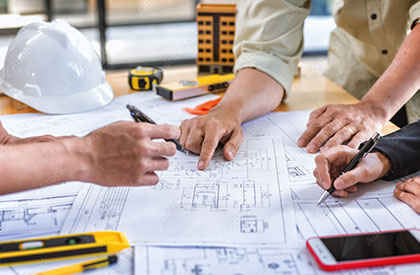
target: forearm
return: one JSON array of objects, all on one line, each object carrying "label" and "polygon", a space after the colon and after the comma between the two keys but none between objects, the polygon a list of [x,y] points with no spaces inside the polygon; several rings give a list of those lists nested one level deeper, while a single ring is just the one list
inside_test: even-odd
[{"label": "forearm", "polygon": [[397,131],[380,139],[375,149],[385,155],[391,161],[391,171],[386,178],[389,180],[399,178],[417,171],[420,170],[420,163],[419,159],[420,155],[420,120],[419,120]]},{"label": "forearm", "polygon": [[86,170],[85,152],[81,150],[79,145],[82,139],[77,137],[66,137],[47,142],[12,145],[4,145],[0,146],[0,174],[2,175],[0,181],[0,194],[4,194],[42,187],[70,180],[83,180]]},{"label": "forearm", "polygon": [[234,115],[240,123],[246,122],[269,112],[278,106],[283,98],[284,94],[284,89],[278,82],[266,74],[255,69],[247,68],[240,70],[219,104],[213,111],[224,112]]},{"label": "forearm", "polygon": [[420,28],[418,23],[402,44],[398,52],[390,66],[372,87],[368,93],[362,98],[361,103],[369,105],[382,117],[385,122],[391,118],[416,92],[420,87],[420,80],[418,73],[420,70],[420,47]]}]

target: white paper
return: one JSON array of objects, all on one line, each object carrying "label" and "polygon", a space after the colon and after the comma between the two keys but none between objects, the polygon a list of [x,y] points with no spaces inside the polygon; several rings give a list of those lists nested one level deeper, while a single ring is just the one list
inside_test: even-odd
[{"label": "white paper", "polygon": [[38,236],[50,235],[59,233],[66,217],[81,186],[81,183],[70,183],[7,195],[0,196],[0,241]]},{"label": "white paper", "polygon": [[221,274],[226,275],[273,275],[277,274],[324,275],[330,274],[357,275],[371,275],[418,274],[420,271],[420,264],[410,264],[359,269],[337,272],[328,272],[322,271],[308,251],[303,243],[299,243],[292,245],[286,245],[276,248],[212,247],[155,247],[135,245],[135,265],[134,269],[136,275],[158,275],[167,274],[175,275],[194,274],[217,275]]},{"label": "white paper", "polygon": [[368,185],[360,185],[358,192],[351,194],[345,199],[340,199],[331,197],[318,207],[316,207],[316,203],[323,191],[317,191],[313,188],[299,191],[299,198],[294,200],[297,221],[300,235],[304,239],[315,236],[320,236],[342,234],[371,232],[409,228],[418,228],[420,225],[420,216],[410,207],[393,196],[393,191],[397,181],[388,182],[382,181],[377,181]]},{"label": "white paper", "polygon": [[217,244],[256,245],[283,243],[297,240],[293,208],[291,199],[282,140],[265,137],[247,139],[234,161],[229,162],[224,160],[221,152],[217,152],[208,169],[201,171],[196,170],[198,156],[189,156],[179,153],[170,160],[170,169],[160,173],[160,182],[157,186],[132,188],[127,187],[113,188],[106,188],[92,185],[84,187],[78,196],[62,230],[62,234],[101,230],[119,230],[125,232],[131,242],[179,245],[213,245]]},{"label": "white paper", "polygon": [[83,136],[96,129],[119,120],[133,121],[126,106],[128,103],[136,106],[154,120],[158,123],[166,123],[179,125],[183,119],[194,117],[182,109],[188,107],[192,108],[206,101],[216,99],[217,95],[208,95],[177,102],[171,102],[166,100],[161,97],[149,92],[144,93],[139,93],[131,94],[114,99],[112,103],[101,108],[87,112],[81,113],[62,115],[29,114],[13,116],[0,116],[0,120],[5,128],[12,134],[19,137],[26,137],[42,135],[50,135],[59,136],[72,135]]},{"label": "white paper", "polygon": [[306,149],[297,147],[297,140],[306,128],[306,124],[309,117],[310,111],[298,111],[294,112],[281,112],[271,113],[244,124],[243,129],[246,136],[276,136],[283,137],[285,146],[287,164],[291,188],[293,193],[295,186],[313,185],[315,181],[313,174],[315,167],[314,157],[318,154],[311,154],[307,153]]}]

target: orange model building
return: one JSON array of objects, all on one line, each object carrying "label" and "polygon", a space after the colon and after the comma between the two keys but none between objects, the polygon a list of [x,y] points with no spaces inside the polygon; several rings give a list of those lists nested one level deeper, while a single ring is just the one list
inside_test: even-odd
[{"label": "orange model building", "polygon": [[233,46],[235,29],[235,25],[236,5],[201,4],[197,6],[198,43],[198,48],[197,63],[199,72],[222,73],[232,72],[234,64]]}]

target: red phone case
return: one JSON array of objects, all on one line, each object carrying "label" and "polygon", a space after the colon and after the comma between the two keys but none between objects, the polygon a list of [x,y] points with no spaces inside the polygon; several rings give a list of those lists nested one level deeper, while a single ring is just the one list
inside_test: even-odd
[{"label": "red phone case", "polygon": [[[420,254],[411,255],[407,256],[399,256],[379,258],[364,260],[359,260],[342,262],[335,265],[326,265],[320,260],[318,256],[310,245],[308,240],[315,239],[319,239],[322,237],[312,237],[307,240],[306,243],[307,248],[314,257],[316,261],[323,270],[330,271],[334,271],[346,269],[351,269],[378,266],[390,265],[410,263],[416,262],[420,262]],[[416,228],[409,229],[395,230],[375,232],[352,234],[339,235],[323,236],[322,238],[353,236],[372,234],[378,234],[396,232],[412,230],[420,230]]]}]

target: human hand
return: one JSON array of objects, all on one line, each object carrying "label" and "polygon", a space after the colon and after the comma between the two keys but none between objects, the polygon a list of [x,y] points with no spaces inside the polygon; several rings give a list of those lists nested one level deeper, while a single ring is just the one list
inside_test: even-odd
[{"label": "human hand", "polygon": [[394,196],[411,207],[419,214],[420,214],[420,177],[416,177],[407,180],[401,183],[398,183],[394,191]]},{"label": "human hand", "polygon": [[176,147],[174,143],[170,142],[154,142],[153,139],[176,139],[180,136],[178,127],[167,125],[156,125],[145,123],[123,122],[116,122],[97,130],[82,138],[81,153],[87,152],[88,164],[86,168],[86,173],[84,177],[84,181],[91,182],[106,186],[137,185],[154,185],[160,180],[154,171],[161,170],[165,170],[169,167],[169,162],[166,156],[173,156],[176,152]]},{"label": "human hand", "polygon": [[345,146],[337,146],[335,147],[323,152],[315,158],[316,166],[314,173],[318,185],[327,191],[333,182],[336,190],[333,195],[337,197],[347,197],[349,192],[352,193],[357,191],[356,183],[369,183],[384,176],[391,169],[391,165],[387,157],[380,153],[370,153],[360,161],[356,168],[342,175],[340,175],[346,166],[358,152],[358,150]]},{"label": "human hand", "polygon": [[349,147],[356,148],[364,141],[370,138],[373,133],[379,131],[386,121],[376,114],[372,106],[368,104],[357,103],[349,105],[338,104],[328,105],[315,110],[311,114],[305,132],[302,134],[297,143],[299,147],[306,147],[309,153],[315,153],[323,146],[322,151],[347,142]]},{"label": "human hand", "polygon": [[208,115],[200,116],[190,119],[184,120],[180,126],[181,134],[179,141],[184,147],[193,152],[200,155],[198,165],[198,169],[203,170],[208,166],[213,155],[220,141],[224,145],[223,150],[224,157],[228,160],[232,160],[236,155],[243,141],[243,134],[240,122],[233,114],[233,112],[225,112],[214,109]]}]

